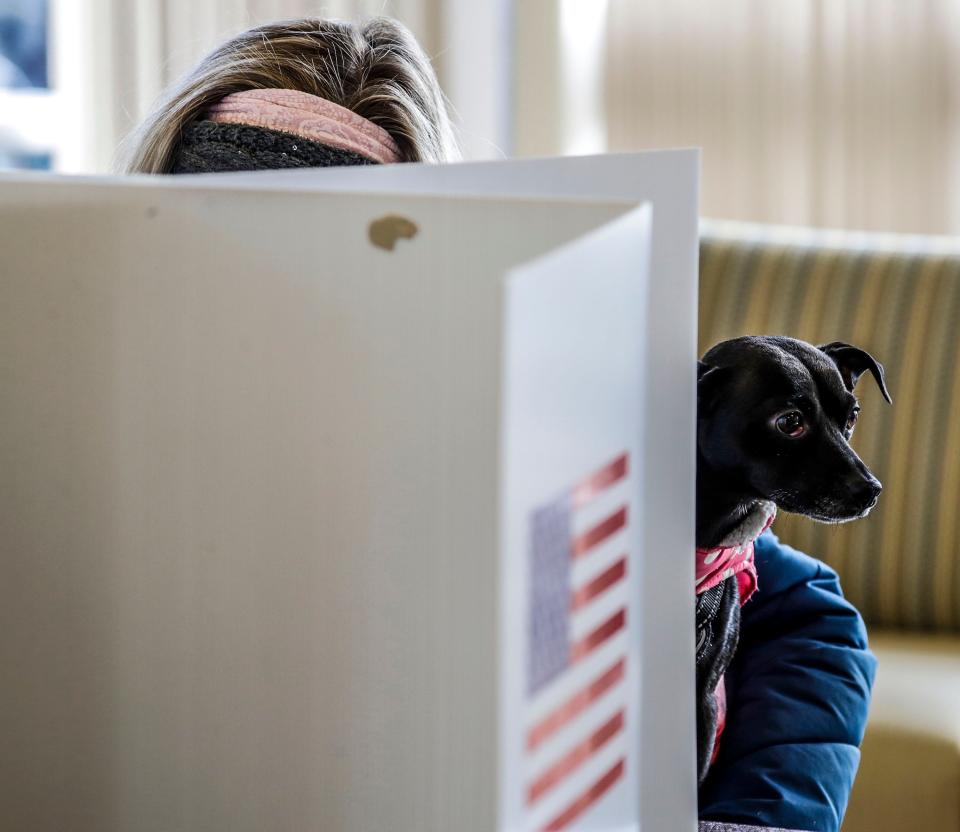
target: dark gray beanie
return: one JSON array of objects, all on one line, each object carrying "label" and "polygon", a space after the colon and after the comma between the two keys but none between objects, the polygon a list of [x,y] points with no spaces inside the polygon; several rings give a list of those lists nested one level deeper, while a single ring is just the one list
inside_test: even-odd
[{"label": "dark gray beanie", "polygon": [[363,156],[289,134],[261,127],[200,121],[187,125],[184,129],[175,155],[171,173],[176,174],[208,173],[232,171],[251,171],[296,168],[314,168],[357,165],[370,165],[378,163]]}]

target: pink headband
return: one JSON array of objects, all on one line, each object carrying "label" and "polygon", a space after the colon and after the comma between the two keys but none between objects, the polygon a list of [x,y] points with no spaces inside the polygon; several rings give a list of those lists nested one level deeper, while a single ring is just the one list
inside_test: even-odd
[{"label": "pink headband", "polygon": [[401,161],[399,147],[387,131],[365,118],[339,105],[309,93],[286,89],[253,89],[230,94],[209,109],[207,116],[213,122],[262,127],[291,134],[332,147],[355,153],[380,163],[393,163]]}]

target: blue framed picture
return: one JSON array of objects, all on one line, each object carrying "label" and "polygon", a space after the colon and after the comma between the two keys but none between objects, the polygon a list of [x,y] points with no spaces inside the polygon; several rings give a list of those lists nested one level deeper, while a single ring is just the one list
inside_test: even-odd
[{"label": "blue framed picture", "polygon": [[48,0],[0,0],[0,88],[13,89],[47,89],[49,85],[48,58]]}]

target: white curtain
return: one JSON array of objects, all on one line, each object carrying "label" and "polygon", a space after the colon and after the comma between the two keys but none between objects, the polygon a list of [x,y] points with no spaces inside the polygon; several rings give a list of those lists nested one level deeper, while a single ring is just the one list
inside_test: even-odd
[{"label": "white curtain", "polygon": [[618,150],[697,144],[703,148],[702,211],[707,216],[789,224],[934,233],[960,233],[960,0],[726,0],[720,4],[692,0],[609,0],[605,96],[607,149]]}]

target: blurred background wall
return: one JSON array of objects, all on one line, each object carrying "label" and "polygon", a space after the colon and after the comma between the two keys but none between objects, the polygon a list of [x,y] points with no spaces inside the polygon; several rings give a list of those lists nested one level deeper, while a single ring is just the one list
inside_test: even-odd
[{"label": "blurred background wall", "polygon": [[207,50],[235,31],[267,20],[305,15],[353,17],[387,13],[406,22],[432,56],[459,118],[468,158],[596,152],[693,145],[703,147],[703,213],[713,217],[817,226],[936,233],[960,232],[960,0],[725,0],[713,4],[686,0],[190,0],[0,0],[0,167],[41,167],[80,172],[109,170],[118,142],[145,113],[163,86],[193,65]]}]

